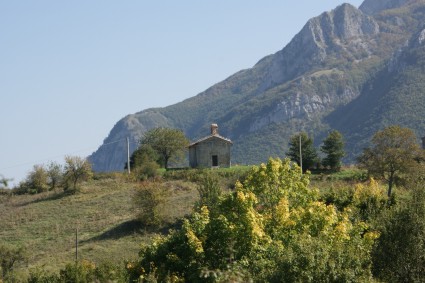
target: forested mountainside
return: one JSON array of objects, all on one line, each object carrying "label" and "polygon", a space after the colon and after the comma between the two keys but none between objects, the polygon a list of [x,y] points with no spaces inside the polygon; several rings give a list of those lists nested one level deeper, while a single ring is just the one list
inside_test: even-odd
[{"label": "forested mountainside", "polygon": [[347,162],[353,161],[375,130],[391,124],[398,124],[414,129],[418,136],[425,134],[424,110],[425,94],[422,85],[424,81],[425,0],[366,0],[359,9],[349,4],[344,4],[309,20],[300,32],[281,50],[262,59],[252,68],[240,71],[196,96],[168,107],[149,109],[125,117],[116,123],[101,147],[89,157],[96,171],[122,170],[125,162],[125,143],[110,143],[130,136],[134,140],[139,139],[145,131],[155,127],[169,127],[182,129],[192,141],[208,134],[210,123],[218,123],[221,135],[228,137],[234,141],[232,163],[251,164],[265,161],[271,156],[284,156],[290,135],[303,130],[313,135],[318,144],[330,129],[337,129],[343,133],[347,142]]}]

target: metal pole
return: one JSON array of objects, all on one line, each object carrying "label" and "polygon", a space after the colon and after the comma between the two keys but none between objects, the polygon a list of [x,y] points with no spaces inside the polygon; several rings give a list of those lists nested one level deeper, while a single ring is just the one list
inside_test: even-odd
[{"label": "metal pole", "polygon": [[302,157],[302,139],[301,134],[300,132],[299,139],[299,149],[300,161],[301,175],[303,172]]},{"label": "metal pole", "polygon": [[130,154],[129,143],[129,139],[127,136],[127,164],[128,174],[132,173],[131,172],[130,165]]},{"label": "metal pole", "polygon": [[78,224],[75,230],[75,259],[76,265],[78,264]]}]

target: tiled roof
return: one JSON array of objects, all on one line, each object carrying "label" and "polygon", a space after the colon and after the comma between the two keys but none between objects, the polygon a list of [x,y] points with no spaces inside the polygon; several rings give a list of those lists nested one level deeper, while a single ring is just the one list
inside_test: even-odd
[{"label": "tiled roof", "polygon": [[217,134],[218,135],[210,135],[200,139],[190,144],[189,147],[193,146],[199,143],[207,140],[214,137],[218,138],[226,142],[233,144],[231,140],[221,136]]}]

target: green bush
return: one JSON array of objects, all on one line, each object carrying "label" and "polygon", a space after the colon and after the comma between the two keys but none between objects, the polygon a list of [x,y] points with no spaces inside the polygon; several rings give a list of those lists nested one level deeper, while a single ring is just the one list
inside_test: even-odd
[{"label": "green bush", "polygon": [[145,161],[145,162],[134,169],[133,168],[133,173],[136,177],[138,180],[145,181],[154,178],[158,176],[158,172],[159,166],[155,161]]},{"label": "green bush", "polygon": [[325,190],[322,194],[321,199],[327,204],[335,205],[339,211],[343,211],[348,208],[352,210],[358,220],[365,221],[373,220],[389,206],[394,204],[396,200],[396,194],[392,195],[390,203],[383,187],[372,178],[368,183],[359,183],[348,186],[340,184],[337,186],[333,186]]},{"label": "green bush", "polygon": [[[223,195],[218,200],[213,213],[204,205],[189,218],[184,221],[181,229],[172,232],[167,236],[157,238],[154,242],[142,247],[139,260],[128,265],[129,279],[134,280],[149,278],[150,282],[217,282],[236,282],[240,281],[269,282],[371,282],[371,250],[377,235],[366,223],[354,220],[354,215],[348,210],[340,212],[332,205],[327,205],[319,200],[317,191],[308,187],[309,183],[309,174],[301,174],[299,167],[287,160],[271,159],[268,163],[252,169],[243,183],[237,182],[235,192]],[[207,180],[206,187],[215,188],[215,183]]]},{"label": "green bush", "polygon": [[136,191],[134,200],[138,213],[137,217],[142,224],[146,226],[159,227],[163,225],[165,221],[161,212],[161,206],[165,203],[168,193],[167,189],[162,182],[156,181],[151,182],[144,182],[140,184]]},{"label": "green bush", "polygon": [[373,252],[373,272],[376,277],[386,282],[424,282],[425,272],[425,192],[423,183],[411,188],[411,198],[405,204],[401,204],[395,209],[389,211],[381,218],[380,225],[381,235],[377,242]]},{"label": "green bush", "polygon": [[59,275],[55,274],[48,273],[42,269],[32,269],[31,271],[30,269],[29,279],[28,277],[27,283],[57,283],[61,282],[60,279]]},{"label": "green bush", "polygon": [[219,202],[220,198],[222,194],[222,191],[219,185],[218,178],[210,174],[206,174],[202,179],[197,187],[200,199],[197,205],[198,209],[204,206],[208,207],[209,211],[215,211],[216,207]]},{"label": "green bush", "polygon": [[14,282],[14,276],[13,271],[17,264],[26,260],[26,257],[23,248],[4,244],[0,244],[0,283],[3,279],[6,282]]},{"label": "green bush", "polygon": [[122,283],[127,282],[126,272],[124,268],[113,264],[105,263],[97,266],[92,262],[85,260],[81,260],[78,264],[72,263],[67,264],[64,268],[59,271],[59,274],[49,273],[41,269],[35,269],[31,270],[27,283],[73,283],[77,282],[82,283],[105,282],[111,282]]}]

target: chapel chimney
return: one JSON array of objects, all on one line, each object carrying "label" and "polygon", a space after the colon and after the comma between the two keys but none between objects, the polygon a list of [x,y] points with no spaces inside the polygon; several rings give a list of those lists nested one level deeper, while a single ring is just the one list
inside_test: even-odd
[{"label": "chapel chimney", "polygon": [[211,135],[218,135],[218,125],[216,124],[211,124]]}]

